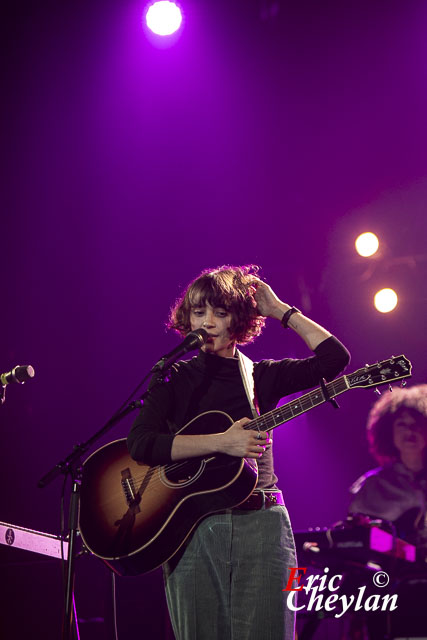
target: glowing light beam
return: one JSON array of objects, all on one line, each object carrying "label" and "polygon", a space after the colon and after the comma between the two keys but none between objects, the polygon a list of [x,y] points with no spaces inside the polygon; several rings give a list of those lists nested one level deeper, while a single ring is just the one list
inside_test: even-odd
[{"label": "glowing light beam", "polygon": [[172,35],[174,33],[180,28],[182,21],[182,14],[178,5],[168,0],[161,0],[149,6],[145,16],[146,24],[151,31],[157,35],[164,36]]},{"label": "glowing light beam", "polygon": [[376,293],[374,297],[374,305],[377,310],[382,313],[387,313],[395,309],[397,305],[398,301],[398,297],[396,293],[393,289],[389,288],[384,288]]},{"label": "glowing light beam", "polygon": [[358,253],[363,257],[369,257],[375,254],[379,247],[379,242],[378,238],[374,233],[370,232],[365,232],[358,236],[355,242],[355,246]]}]

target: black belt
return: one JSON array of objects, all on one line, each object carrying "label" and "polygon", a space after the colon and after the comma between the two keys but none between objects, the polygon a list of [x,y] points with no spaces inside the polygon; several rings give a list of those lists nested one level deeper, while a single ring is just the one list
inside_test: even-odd
[{"label": "black belt", "polygon": [[255,510],[266,509],[278,505],[285,505],[282,492],[279,490],[255,490],[244,502],[236,506],[233,510]]}]

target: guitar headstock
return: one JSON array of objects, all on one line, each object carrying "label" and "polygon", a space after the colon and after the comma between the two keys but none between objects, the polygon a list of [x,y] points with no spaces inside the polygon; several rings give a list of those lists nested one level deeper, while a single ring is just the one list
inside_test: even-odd
[{"label": "guitar headstock", "polygon": [[410,377],[412,367],[411,363],[403,354],[377,363],[372,365],[367,365],[351,374],[345,376],[350,389],[351,388],[369,388],[392,382]]}]

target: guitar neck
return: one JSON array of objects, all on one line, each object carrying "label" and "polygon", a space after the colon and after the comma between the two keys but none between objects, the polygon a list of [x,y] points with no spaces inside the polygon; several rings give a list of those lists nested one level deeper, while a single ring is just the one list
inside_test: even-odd
[{"label": "guitar neck", "polygon": [[290,402],[260,416],[245,425],[244,429],[259,430],[271,430],[284,423],[343,393],[351,388],[370,388],[410,377],[412,367],[411,363],[403,354],[371,365],[367,365],[351,374],[345,375],[319,387]]},{"label": "guitar neck", "polygon": [[326,393],[326,397],[321,387],[319,387],[288,403],[264,414],[246,424],[244,428],[254,430],[271,430],[292,419],[306,412],[347,391],[350,387],[347,381],[347,377],[345,375],[325,385]]}]

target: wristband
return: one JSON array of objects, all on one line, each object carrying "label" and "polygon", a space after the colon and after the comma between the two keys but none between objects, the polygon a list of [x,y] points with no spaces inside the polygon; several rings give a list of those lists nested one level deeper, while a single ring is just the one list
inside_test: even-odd
[{"label": "wristband", "polygon": [[288,323],[291,316],[295,313],[301,313],[301,311],[295,307],[291,307],[287,312],[285,312],[281,320],[281,323],[284,328],[288,328]]}]

